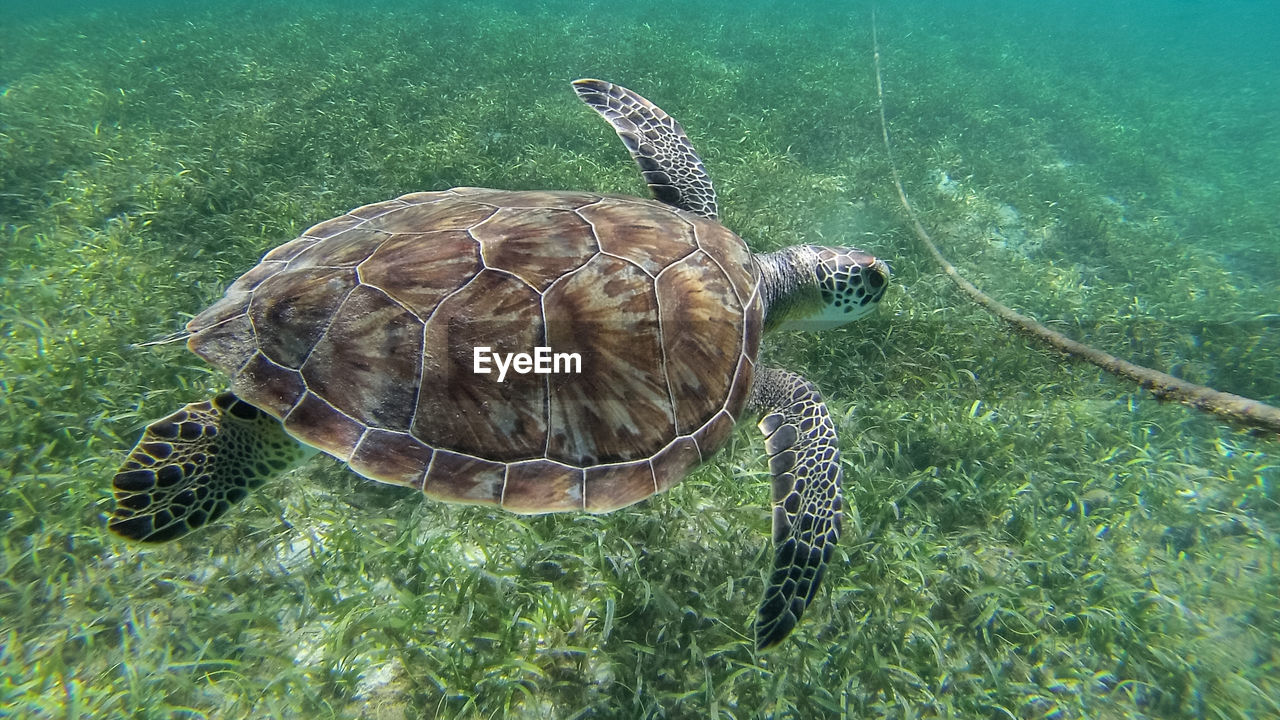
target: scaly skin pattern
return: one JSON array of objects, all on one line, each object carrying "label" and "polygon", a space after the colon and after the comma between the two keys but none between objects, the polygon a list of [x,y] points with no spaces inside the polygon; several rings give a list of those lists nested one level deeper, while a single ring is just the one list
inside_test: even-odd
[{"label": "scaly skin pattern", "polygon": [[603,117],[615,130],[636,162],[655,199],[712,220],[718,219],[716,192],[701,160],[678,122],[648,100],[616,84],[592,79],[582,79],[573,82],[575,90],[583,101]]},{"label": "scaly skin pattern", "polygon": [[786,370],[760,368],[749,406],[763,415],[758,427],[765,436],[773,483],[772,495],[774,559],[773,567],[756,620],[756,647],[763,649],[777,644],[790,633],[815,595],[841,532],[842,498],[842,471],[835,427],[816,387],[802,377]]}]

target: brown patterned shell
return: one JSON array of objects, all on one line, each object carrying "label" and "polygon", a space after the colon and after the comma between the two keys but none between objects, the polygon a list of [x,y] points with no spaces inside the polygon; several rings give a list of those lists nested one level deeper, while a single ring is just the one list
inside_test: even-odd
[{"label": "brown patterned shell", "polygon": [[[272,252],[228,288],[226,296],[188,323],[191,350],[231,375],[233,392],[281,420],[288,432],[374,480],[416,487],[431,497],[449,501],[495,504],[517,512],[609,511],[668,488],[724,444],[746,403],[754,373],[762,322],[762,307],[752,255],[739,237],[715,222],[649,200],[583,193],[507,191],[461,188],[416,194],[362,207],[316,226]],[[473,370],[475,346],[488,346],[493,354],[530,353],[538,346],[581,356],[581,374],[478,374]]]}]

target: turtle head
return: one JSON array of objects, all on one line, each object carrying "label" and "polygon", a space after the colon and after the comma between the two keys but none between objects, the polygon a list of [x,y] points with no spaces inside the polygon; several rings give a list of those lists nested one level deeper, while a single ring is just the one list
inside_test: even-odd
[{"label": "turtle head", "polygon": [[885,293],[891,271],[885,262],[859,249],[848,247],[827,247],[805,245],[786,249],[759,257],[766,307],[766,326],[789,329],[824,330],[839,327],[862,317],[874,309]]},{"label": "turtle head", "polygon": [[818,330],[838,327],[862,317],[875,308],[885,293],[891,271],[885,262],[859,249],[846,247],[811,247],[818,254],[814,268],[822,301],[819,311],[804,318],[796,318],[808,323],[807,328]]}]

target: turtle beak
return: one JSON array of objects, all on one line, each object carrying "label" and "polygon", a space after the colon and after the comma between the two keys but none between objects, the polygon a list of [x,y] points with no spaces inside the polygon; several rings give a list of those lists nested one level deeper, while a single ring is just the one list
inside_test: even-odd
[{"label": "turtle beak", "polygon": [[887,285],[892,274],[892,270],[888,263],[878,258],[873,258],[873,262],[864,272],[868,273],[868,281],[872,287],[877,289],[882,288]]}]

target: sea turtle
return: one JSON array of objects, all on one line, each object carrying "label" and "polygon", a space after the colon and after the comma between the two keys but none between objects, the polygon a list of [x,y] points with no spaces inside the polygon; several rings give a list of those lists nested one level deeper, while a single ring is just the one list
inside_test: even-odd
[{"label": "sea turtle", "polygon": [[814,330],[842,325],[869,312],[885,293],[889,268],[859,249],[798,246],[758,256],[718,222],[715,190],[682,127],[662,110],[622,86],[586,78],[573,83],[578,96],[611,123],[638,164],[655,200],[582,192],[537,192],[466,188],[416,193],[359,208],[320,224],[272,251],[186,326],[190,350],[231,376],[230,390],[150,424],[112,481],[117,504],[108,526],[117,534],[143,542],[170,541],[214,520],[255,487],[321,450],[372,480],[412,487],[437,500],[496,505],[520,513],[615,510],[667,489],[724,445],[738,419],[759,415],[772,474],[773,568],[755,625],[758,648],[772,646],[788,635],[813,597],[840,532],[842,471],[835,427],[815,385],[788,371],[757,365],[761,331],[785,324]]}]

